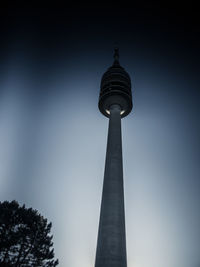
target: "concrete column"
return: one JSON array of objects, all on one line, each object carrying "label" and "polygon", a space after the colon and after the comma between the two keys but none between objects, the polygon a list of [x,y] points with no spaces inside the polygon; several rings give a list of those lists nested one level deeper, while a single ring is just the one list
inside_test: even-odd
[{"label": "concrete column", "polygon": [[123,178],[122,151],[121,128],[121,119],[120,112],[121,110],[119,105],[112,105],[110,109],[109,127],[108,134],[105,168],[103,189],[102,198],[99,228],[97,246],[95,267],[127,267],[126,252],[125,227],[124,199]]}]

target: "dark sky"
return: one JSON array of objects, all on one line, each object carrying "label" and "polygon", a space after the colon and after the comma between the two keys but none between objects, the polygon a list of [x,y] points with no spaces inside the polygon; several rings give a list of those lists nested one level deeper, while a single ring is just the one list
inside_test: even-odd
[{"label": "dark sky", "polygon": [[[191,87],[199,82],[198,74],[199,68],[199,9],[193,4],[157,4],[141,2],[140,4],[129,5],[115,4],[89,5],[71,5],[67,8],[58,7],[40,8],[29,7],[23,8],[10,7],[1,9],[1,64],[2,72],[6,71],[9,64],[9,60],[15,60],[21,64],[21,68],[25,68],[29,74],[34,76],[35,80],[46,82],[55,77],[55,73],[60,75],[64,69],[71,70],[79,65],[79,68],[90,69],[95,69],[101,73],[106,68],[100,69],[100,64],[108,65],[113,47],[117,46],[120,48],[121,56],[125,58],[128,66],[130,61],[135,67],[134,75],[137,77],[138,68],[143,69],[149,76],[157,74],[151,73],[154,68],[167,72],[173,75],[184,76],[188,83],[191,83]],[[197,100],[199,91],[194,89],[192,94]],[[179,93],[177,88],[177,94],[181,93],[183,97],[190,92],[183,90]],[[84,62],[87,66],[83,66]]]},{"label": "dark sky", "polygon": [[121,64],[131,76],[133,95],[133,112],[123,120],[123,144],[128,260],[128,267],[200,267],[200,208],[200,183],[199,170],[200,144],[199,140],[200,132],[199,118],[200,112],[200,71],[200,11],[194,3],[190,2],[186,4],[154,3],[141,2],[131,6],[124,2],[112,4],[70,4],[66,7],[50,6],[43,8],[26,7],[20,8],[14,4],[0,10],[0,180],[0,200],[16,199],[20,202],[36,208],[53,222],[56,255],[60,260],[60,266],[86,267],[94,265],[96,243],[106,144],[107,120],[98,111],[97,106],[100,80],[103,73],[112,64],[114,47],[119,46]]}]

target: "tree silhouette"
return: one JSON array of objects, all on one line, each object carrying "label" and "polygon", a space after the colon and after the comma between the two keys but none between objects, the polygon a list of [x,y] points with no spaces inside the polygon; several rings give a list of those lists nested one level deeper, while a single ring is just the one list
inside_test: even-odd
[{"label": "tree silhouette", "polygon": [[20,207],[17,201],[13,201],[11,202],[5,201],[0,203],[0,267],[53,267],[58,265],[58,260],[54,260],[54,252],[52,239],[53,237],[50,233],[51,228],[52,224],[47,222],[47,219],[40,215],[37,210],[33,210],[32,208],[27,209],[24,205]]}]

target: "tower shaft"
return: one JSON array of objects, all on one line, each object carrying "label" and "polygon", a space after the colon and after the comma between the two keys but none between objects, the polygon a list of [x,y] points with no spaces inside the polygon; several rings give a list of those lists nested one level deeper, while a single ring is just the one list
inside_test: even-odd
[{"label": "tower shaft", "polygon": [[123,177],[122,152],[121,123],[121,114],[120,116],[121,109],[119,105],[113,104],[110,108],[109,124],[105,168],[103,189],[102,198],[100,218],[99,227],[96,257],[95,267],[127,267],[126,252],[125,223],[124,200]]}]

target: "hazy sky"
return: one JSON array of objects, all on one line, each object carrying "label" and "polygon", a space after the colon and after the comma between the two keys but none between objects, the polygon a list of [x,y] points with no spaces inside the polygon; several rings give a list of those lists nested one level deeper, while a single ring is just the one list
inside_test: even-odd
[{"label": "hazy sky", "polygon": [[133,110],[131,114],[122,120],[124,176],[128,267],[200,267],[200,167],[199,163],[200,151],[200,127],[199,122],[200,106],[200,62],[199,47],[200,43],[198,13],[196,7],[186,6],[181,7],[147,4],[143,3],[134,7],[108,6],[86,8],[86,6],[63,8],[1,8],[0,79],[0,201],[16,199],[20,203],[36,209],[53,223],[53,229],[55,254],[59,259],[61,267],[87,267],[94,265],[104,168],[108,121],[98,110],[98,99],[101,76],[112,63],[113,49],[117,44],[120,51],[120,61],[132,78]]}]

